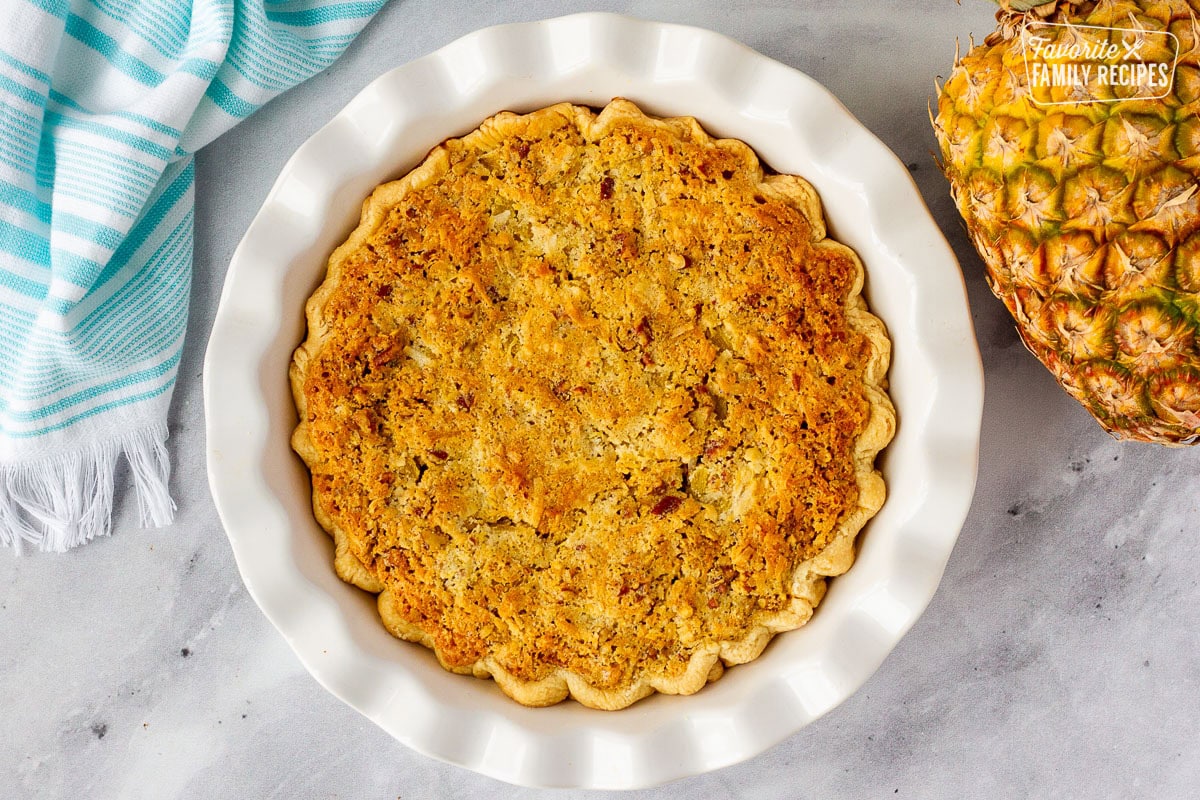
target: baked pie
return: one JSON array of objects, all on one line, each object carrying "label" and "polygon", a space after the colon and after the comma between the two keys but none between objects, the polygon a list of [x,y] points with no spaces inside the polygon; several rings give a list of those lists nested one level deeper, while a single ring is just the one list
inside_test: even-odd
[{"label": "baked pie", "polygon": [[729,666],[756,659],[773,634],[803,626],[824,594],[826,580],[852,565],[855,535],[884,502],[884,483],[873,462],[895,431],[894,409],[885,392],[891,341],[862,298],[863,268],[852,250],[828,238],[817,194],[801,177],[766,173],[742,141],[713,139],[691,118],[656,119],[618,98],[600,112],[565,103],[523,115],[499,113],[462,138],[447,140],[404,178],[379,186],[364,204],[361,223],[331,257],[326,278],[307,303],[308,335],[293,357],[291,379],[300,420],[292,443],[311,471],[315,517],[336,541],[335,567],[341,578],[377,596],[382,621],[395,636],[431,647],[445,669],[487,678],[520,703],[542,706],[573,696],[588,707],[620,709],[651,693],[694,693]]}]

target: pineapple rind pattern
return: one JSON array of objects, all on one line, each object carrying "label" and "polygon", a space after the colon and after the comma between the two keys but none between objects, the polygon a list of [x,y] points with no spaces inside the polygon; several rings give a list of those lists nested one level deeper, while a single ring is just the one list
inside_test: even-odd
[{"label": "pineapple rind pattern", "polygon": [[957,62],[941,90],[933,122],[944,169],[971,240],[986,264],[988,283],[1014,317],[1023,342],[1090,413],[1115,437],[1187,445],[1200,441],[1200,22],[1200,0],[1099,0],[1095,2],[1059,2],[1046,21],[1156,31],[1170,30],[1181,42],[1172,91],[1165,97],[1039,106],[1032,101],[1019,36],[1021,15],[1001,13],[999,30]]}]

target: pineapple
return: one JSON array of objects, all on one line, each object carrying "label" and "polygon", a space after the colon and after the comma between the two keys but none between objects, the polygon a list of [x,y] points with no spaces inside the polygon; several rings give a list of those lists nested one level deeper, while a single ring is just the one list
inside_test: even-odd
[{"label": "pineapple", "polygon": [[[952,192],[971,239],[986,264],[989,285],[1013,315],[1023,342],[1104,427],[1116,437],[1178,445],[1200,441],[1200,102],[1200,0],[1110,0],[1039,2],[1002,0],[997,30],[958,61],[939,93],[933,125]],[[1060,104],[1034,103],[1021,31],[1038,20],[1064,25],[1124,28],[1132,38],[1140,31],[1169,31],[1178,39],[1178,64],[1168,89],[1103,94],[1079,87],[1053,90]]]}]

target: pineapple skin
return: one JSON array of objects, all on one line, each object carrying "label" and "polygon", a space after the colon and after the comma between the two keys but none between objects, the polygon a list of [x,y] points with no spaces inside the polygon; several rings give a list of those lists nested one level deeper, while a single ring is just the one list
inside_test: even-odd
[{"label": "pineapple skin", "polygon": [[1200,442],[1200,96],[1200,1],[1101,0],[1082,3],[1059,3],[1046,21],[1169,31],[1179,37],[1179,57],[1172,91],[1164,98],[1040,106],[1030,101],[1019,31],[1020,15],[1000,13],[1000,28],[959,60],[939,95],[933,125],[951,191],[973,243],[986,265],[989,285],[1013,315],[1023,342],[1104,428],[1118,438],[1177,445]]}]

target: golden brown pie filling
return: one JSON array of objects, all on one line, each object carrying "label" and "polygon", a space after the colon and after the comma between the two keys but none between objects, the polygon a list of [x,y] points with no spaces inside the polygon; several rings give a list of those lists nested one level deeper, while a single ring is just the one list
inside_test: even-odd
[{"label": "golden brown pie filling", "polygon": [[799,177],[764,174],[754,153],[742,142],[711,139],[693,119],[650,119],[628,101],[614,100],[601,114],[565,103],[522,116],[502,113],[463,138],[446,141],[405,178],[379,187],[365,204],[361,224],[331,258],[327,278],[308,303],[309,335],[296,354],[291,376],[300,418],[293,445],[311,470],[316,517],[335,538],[338,575],[379,596],[380,614],[393,635],[430,646],[446,669],[493,678],[522,704],[546,705],[572,695],[594,708],[621,708],[652,692],[693,693],[731,664],[753,660],[774,633],[802,626],[823,594],[826,578],[850,567],[855,534],[883,503],[884,486],[873,459],[894,433],[895,417],[884,389],[891,342],[860,296],[864,270],[851,250],[826,238],[818,197]]}]

